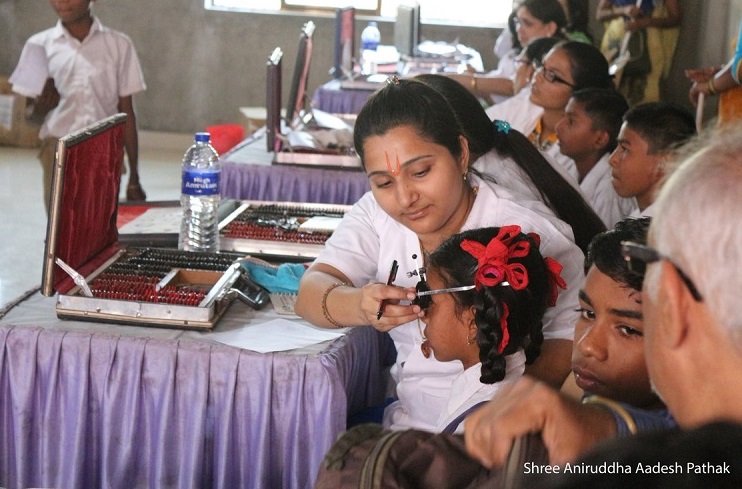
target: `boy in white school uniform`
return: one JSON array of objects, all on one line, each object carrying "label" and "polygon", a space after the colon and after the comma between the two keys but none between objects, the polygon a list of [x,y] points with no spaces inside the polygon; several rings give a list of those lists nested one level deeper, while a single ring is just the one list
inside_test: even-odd
[{"label": "boy in white school uniform", "polygon": [[17,66],[10,78],[13,91],[29,98],[27,118],[42,122],[40,133],[42,148],[39,155],[43,170],[45,204],[48,212],[55,149],[57,139],[121,111],[127,114],[125,129],[125,148],[129,163],[129,178],[126,195],[128,200],[145,200],[146,196],[139,182],[138,163],[138,140],[132,95],[146,89],[141,68],[132,41],[125,34],[105,27],[91,12],[92,0],[49,0],[59,19],[55,26],[31,36],[26,42]]},{"label": "boy in white school uniform", "polygon": [[638,208],[634,197],[625,198],[618,195],[611,182],[611,168],[608,162],[609,156],[616,147],[618,135],[623,116],[628,109],[628,105],[623,96],[613,89],[588,88],[576,91],[567,104],[564,117],[557,123],[556,128],[561,153],[574,160],[578,174],[578,181],[584,197],[610,230],[618,221],[632,214]]},{"label": "boy in white school uniform", "polygon": [[638,209],[630,217],[653,216],[652,204],[666,173],[666,164],[670,161],[673,151],[693,138],[696,134],[696,127],[693,113],[678,105],[662,102],[651,102],[636,106],[625,113],[617,141],[618,145],[609,158],[609,163],[612,169],[612,184],[619,196],[626,198],[636,198]]}]

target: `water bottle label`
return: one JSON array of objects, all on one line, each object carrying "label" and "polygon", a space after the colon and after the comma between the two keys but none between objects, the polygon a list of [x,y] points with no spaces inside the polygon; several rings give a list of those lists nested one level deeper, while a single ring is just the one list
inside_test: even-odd
[{"label": "water bottle label", "polygon": [[213,172],[209,171],[192,171],[184,170],[182,174],[182,194],[197,196],[208,196],[218,194],[220,171]]}]

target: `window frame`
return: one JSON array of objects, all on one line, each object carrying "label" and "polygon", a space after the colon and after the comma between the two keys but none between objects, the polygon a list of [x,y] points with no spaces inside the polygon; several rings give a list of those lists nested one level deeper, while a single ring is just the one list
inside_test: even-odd
[{"label": "window frame", "polygon": [[[329,18],[334,16],[337,7],[310,6],[292,5],[286,4],[286,0],[272,0],[280,3],[280,9],[275,9],[256,7],[238,7],[226,5],[217,5],[218,0],[204,0],[204,6],[206,10],[242,13],[250,13],[287,16],[302,16],[311,15]],[[438,19],[421,19],[421,25],[428,25],[473,28],[491,28],[502,29],[507,28],[507,17],[487,24],[475,23],[466,20],[456,21],[449,21]],[[364,21],[394,21],[394,17],[381,15],[383,0],[376,0],[377,8],[373,10],[357,8],[356,19]],[[396,0],[396,3],[405,3],[407,0]],[[505,0],[510,2],[512,7],[513,0]],[[244,0],[247,4],[250,0]]]}]

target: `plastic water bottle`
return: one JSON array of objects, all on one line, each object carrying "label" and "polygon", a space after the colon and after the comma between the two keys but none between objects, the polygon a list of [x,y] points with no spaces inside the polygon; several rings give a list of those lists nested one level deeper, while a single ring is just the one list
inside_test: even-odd
[{"label": "plastic water bottle", "polygon": [[183,214],[179,238],[179,250],[217,252],[219,248],[218,217],[217,213],[220,197],[218,188],[221,168],[218,154],[210,143],[210,134],[206,132],[195,133],[194,143],[186,152],[183,158],[182,175],[181,205]]},{"label": "plastic water bottle", "polygon": [[376,53],[378,46],[380,43],[380,33],[376,22],[370,22],[363,30],[361,36],[361,70],[362,74],[370,75],[376,73]]}]

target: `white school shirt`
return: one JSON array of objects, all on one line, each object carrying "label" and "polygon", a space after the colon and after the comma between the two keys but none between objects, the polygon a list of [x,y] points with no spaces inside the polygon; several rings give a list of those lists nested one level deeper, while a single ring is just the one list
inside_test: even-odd
[{"label": "white school shirt", "polygon": [[[531,135],[544,112],[542,107],[534,104],[530,101],[531,90],[529,86],[523,88],[519,93],[505,101],[494,105],[485,110],[491,120],[503,120],[509,122],[511,127],[522,133],[527,137]],[[579,190],[578,181],[579,177],[574,160],[561,153],[559,142],[557,141],[547,149],[539,151],[545,158],[568,182]]]},{"label": "white school shirt", "polygon": [[[484,384],[480,381],[482,364],[478,363],[467,369],[455,378],[452,384],[451,394],[448,400],[447,404],[438,421],[435,431],[441,432],[460,415],[470,408],[484,401],[489,401],[503,387],[514,382],[522,376],[525,370],[526,357],[522,349],[515,353],[505,357],[506,363],[506,374],[502,380],[493,384]],[[463,433],[465,428],[462,421],[455,429],[454,433]]]},{"label": "white school shirt", "polygon": [[608,161],[610,155],[606,153],[588,173],[580,184],[585,199],[604,223],[608,229],[612,229],[617,222],[638,210],[636,199],[620,197],[616,192],[611,182],[611,168]]},{"label": "white school shirt", "polygon": [[637,207],[628,217],[634,218],[649,217],[654,217],[655,211],[654,202],[642,211]]},{"label": "white school shirt", "polygon": [[59,138],[118,112],[119,99],[143,91],[146,87],[140,65],[132,42],[126,34],[104,27],[95,16],[88,36],[81,42],[72,36],[58,20],[56,26],[31,36],[24,47],[17,67],[10,79],[15,92],[28,97],[37,97],[41,92],[37,90],[38,83],[26,82],[23,75],[28,64],[33,63],[32,52],[41,46],[46,54],[48,76],[53,78],[60,97],[59,105],[48,114],[40,130],[40,138],[53,137]]},{"label": "white school shirt", "polygon": [[[375,200],[372,193],[368,191],[347,213],[315,262],[328,264],[343,272],[357,288],[372,281],[385,282],[393,260],[398,260],[399,268],[395,285],[413,288],[419,279],[416,275],[409,275],[422,265],[420,244],[417,235],[384,212]],[[560,291],[556,307],[548,309],[544,318],[544,338],[573,340],[574,324],[577,318],[578,292],[584,280],[583,268],[584,256],[581,251],[549,218],[514,201],[506,189],[471,176],[472,185],[479,185],[479,191],[462,230],[491,226],[519,224],[524,232],[537,232],[541,238],[541,253],[559,261],[564,267],[562,275],[568,286],[568,290]],[[385,425],[395,429],[416,428],[432,431],[450,396],[451,382],[462,370],[461,362],[442,362],[423,356],[421,350],[423,324],[413,321],[393,329],[390,333],[397,350],[396,364],[392,368],[392,376],[397,383],[398,407],[385,410]],[[418,256],[417,260],[412,259],[413,254]]]}]

